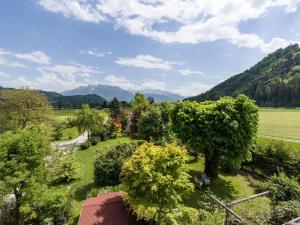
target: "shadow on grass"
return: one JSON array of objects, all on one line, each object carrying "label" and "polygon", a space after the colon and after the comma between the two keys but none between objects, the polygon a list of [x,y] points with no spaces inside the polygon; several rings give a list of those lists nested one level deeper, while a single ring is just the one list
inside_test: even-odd
[{"label": "shadow on grass", "polygon": [[[236,189],[234,187],[231,181],[228,181],[222,178],[229,176],[231,176],[223,173],[220,173],[221,176],[217,179],[212,181],[210,185],[208,186],[202,186],[200,190],[199,189],[195,189],[194,193],[192,193],[189,197],[185,199],[185,203],[189,206],[192,207],[199,208],[199,202],[208,202],[207,193],[211,193],[213,194],[224,201],[227,201],[235,199],[235,197],[238,193]],[[189,174],[193,177],[200,176],[202,172],[198,170],[191,170],[193,169],[189,170]]]},{"label": "shadow on grass", "polygon": [[75,191],[74,192],[74,199],[78,201],[82,201],[87,199],[88,195],[93,188],[95,187],[94,184],[95,183],[88,183],[90,184],[86,184],[81,186],[76,187]]}]

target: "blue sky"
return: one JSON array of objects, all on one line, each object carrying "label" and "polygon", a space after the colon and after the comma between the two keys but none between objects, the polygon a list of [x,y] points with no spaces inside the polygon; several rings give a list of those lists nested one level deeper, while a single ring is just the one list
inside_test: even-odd
[{"label": "blue sky", "polygon": [[61,91],[89,84],[103,84],[116,85],[126,89],[160,89],[172,91],[187,96],[198,94],[255,64],[270,52],[300,40],[300,0],[294,0],[193,0],[11,0],[9,1],[0,1],[0,85],[8,87],[29,87],[46,90]]}]

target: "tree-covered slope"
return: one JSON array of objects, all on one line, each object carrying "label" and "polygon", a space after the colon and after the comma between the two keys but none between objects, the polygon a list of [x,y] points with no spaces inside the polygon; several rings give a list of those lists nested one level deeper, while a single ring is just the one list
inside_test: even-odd
[{"label": "tree-covered slope", "polygon": [[280,49],[269,55],[252,67],[242,73],[238,74],[219,84],[208,91],[195,97],[189,98],[189,100],[195,100],[199,101],[210,100],[216,100],[223,96],[235,96],[240,93],[244,93],[255,100],[259,106],[282,107],[300,107],[300,49],[298,45],[292,45],[284,49]]},{"label": "tree-covered slope", "polygon": [[[83,104],[87,104],[91,106],[92,107],[105,107],[107,103],[107,101],[103,98],[97,95],[83,95],[65,96],[61,94],[54,92],[43,91],[39,90],[40,93],[45,96],[54,108],[59,108],[57,109],[66,108],[80,108]],[[0,86],[0,101],[1,99],[1,91],[8,90],[12,90],[15,88],[5,88]]]},{"label": "tree-covered slope", "polygon": [[54,108],[80,108],[83,104],[87,104],[91,106],[92,107],[101,107],[106,106],[106,102],[107,103],[105,99],[97,95],[93,94],[87,95],[83,95],[65,96],[55,92],[51,92],[41,91],[42,94],[45,95]]}]

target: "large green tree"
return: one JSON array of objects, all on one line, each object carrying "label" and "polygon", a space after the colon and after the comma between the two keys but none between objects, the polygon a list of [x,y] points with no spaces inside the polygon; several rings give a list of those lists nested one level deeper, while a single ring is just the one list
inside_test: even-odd
[{"label": "large green tree", "polygon": [[90,138],[92,133],[97,134],[103,133],[106,128],[107,130],[106,121],[104,114],[98,110],[90,108],[90,106],[88,105],[82,105],[81,109],[78,111],[75,117],[71,122],[71,124],[76,126],[78,128],[79,132],[83,132],[87,131],[88,133],[88,138]]},{"label": "large green tree", "polygon": [[[130,206],[136,216],[140,219],[144,219],[150,221],[155,221],[159,224],[178,224],[178,221],[184,218],[188,218],[187,224],[193,224],[192,218],[196,219],[197,218],[195,210],[182,206],[183,196],[192,192],[194,187],[190,180],[185,163],[187,159],[187,155],[185,149],[172,144],[168,144],[163,147],[155,145],[151,143],[145,143],[138,148],[129,160],[125,162],[122,171],[122,180],[126,190],[125,199]],[[194,215],[190,217],[186,215]],[[178,213],[175,211],[181,211]]]},{"label": "large green tree", "polygon": [[236,98],[226,97],[216,101],[200,103],[187,101],[177,103],[172,113],[173,129],[182,142],[186,144],[191,148],[200,152],[204,153],[205,159],[205,173],[212,178],[217,178],[219,161],[222,157],[237,164],[250,157],[250,148],[251,148],[256,136],[258,124],[258,109],[253,101],[244,95],[240,95]]},{"label": "large green tree", "polygon": [[18,90],[12,89],[0,91],[0,131],[9,130],[14,130],[14,131],[25,128],[28,125],[37,125],[50,120],[52,111],[52,107],[46,98],[37,91],[29,89],[22,89]]},{"label": "large green tree", "polygon": [[141,116],[138,123],[138,129],[139,137],[146,140],[151,140],[155,141],[164,142],[170,140],[171,132],[171,127],[170,114],[172,106],[168,103],[166,102],[162,102],[164,103],[156,104],[151,104]]},{"label": "large green tree", "polygon": [[132,102],[131,101],[131,106],[133,110],[139,109],[140,110],[144,110],[149,104],[148,100],[144,97],[144,95],[140,93],[136,93],[134,98]]},{"label": "large green tree", "polygon": [[22,224],[26,218],[24,218],[24,210],[28,204],[31,205],[30,200],[35,194],[35,190],[39,184],[42,184],[45,179],[45,165],[44,158],[50,146],[40,130],[36,128],[28,128],[14,134],[11,132],[7,132],[1,135],[0,136],[0,196],[4,197],[10,194],[14,194],[16,200],[14,210],[14,221],[11,223],[17,225]]}]

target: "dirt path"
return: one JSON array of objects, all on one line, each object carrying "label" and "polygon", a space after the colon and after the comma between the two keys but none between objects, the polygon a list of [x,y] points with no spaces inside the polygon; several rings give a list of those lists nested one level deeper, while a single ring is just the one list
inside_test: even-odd
[{"label": "dirt path", "polygon": [[88,135],[86,131],[85,133],[84,133],[76,138],[72,140],[69,140],[57,142],[52,143],[52,146],[58,148],[65,148],[78,145],[85,142],[88,138]]}]

